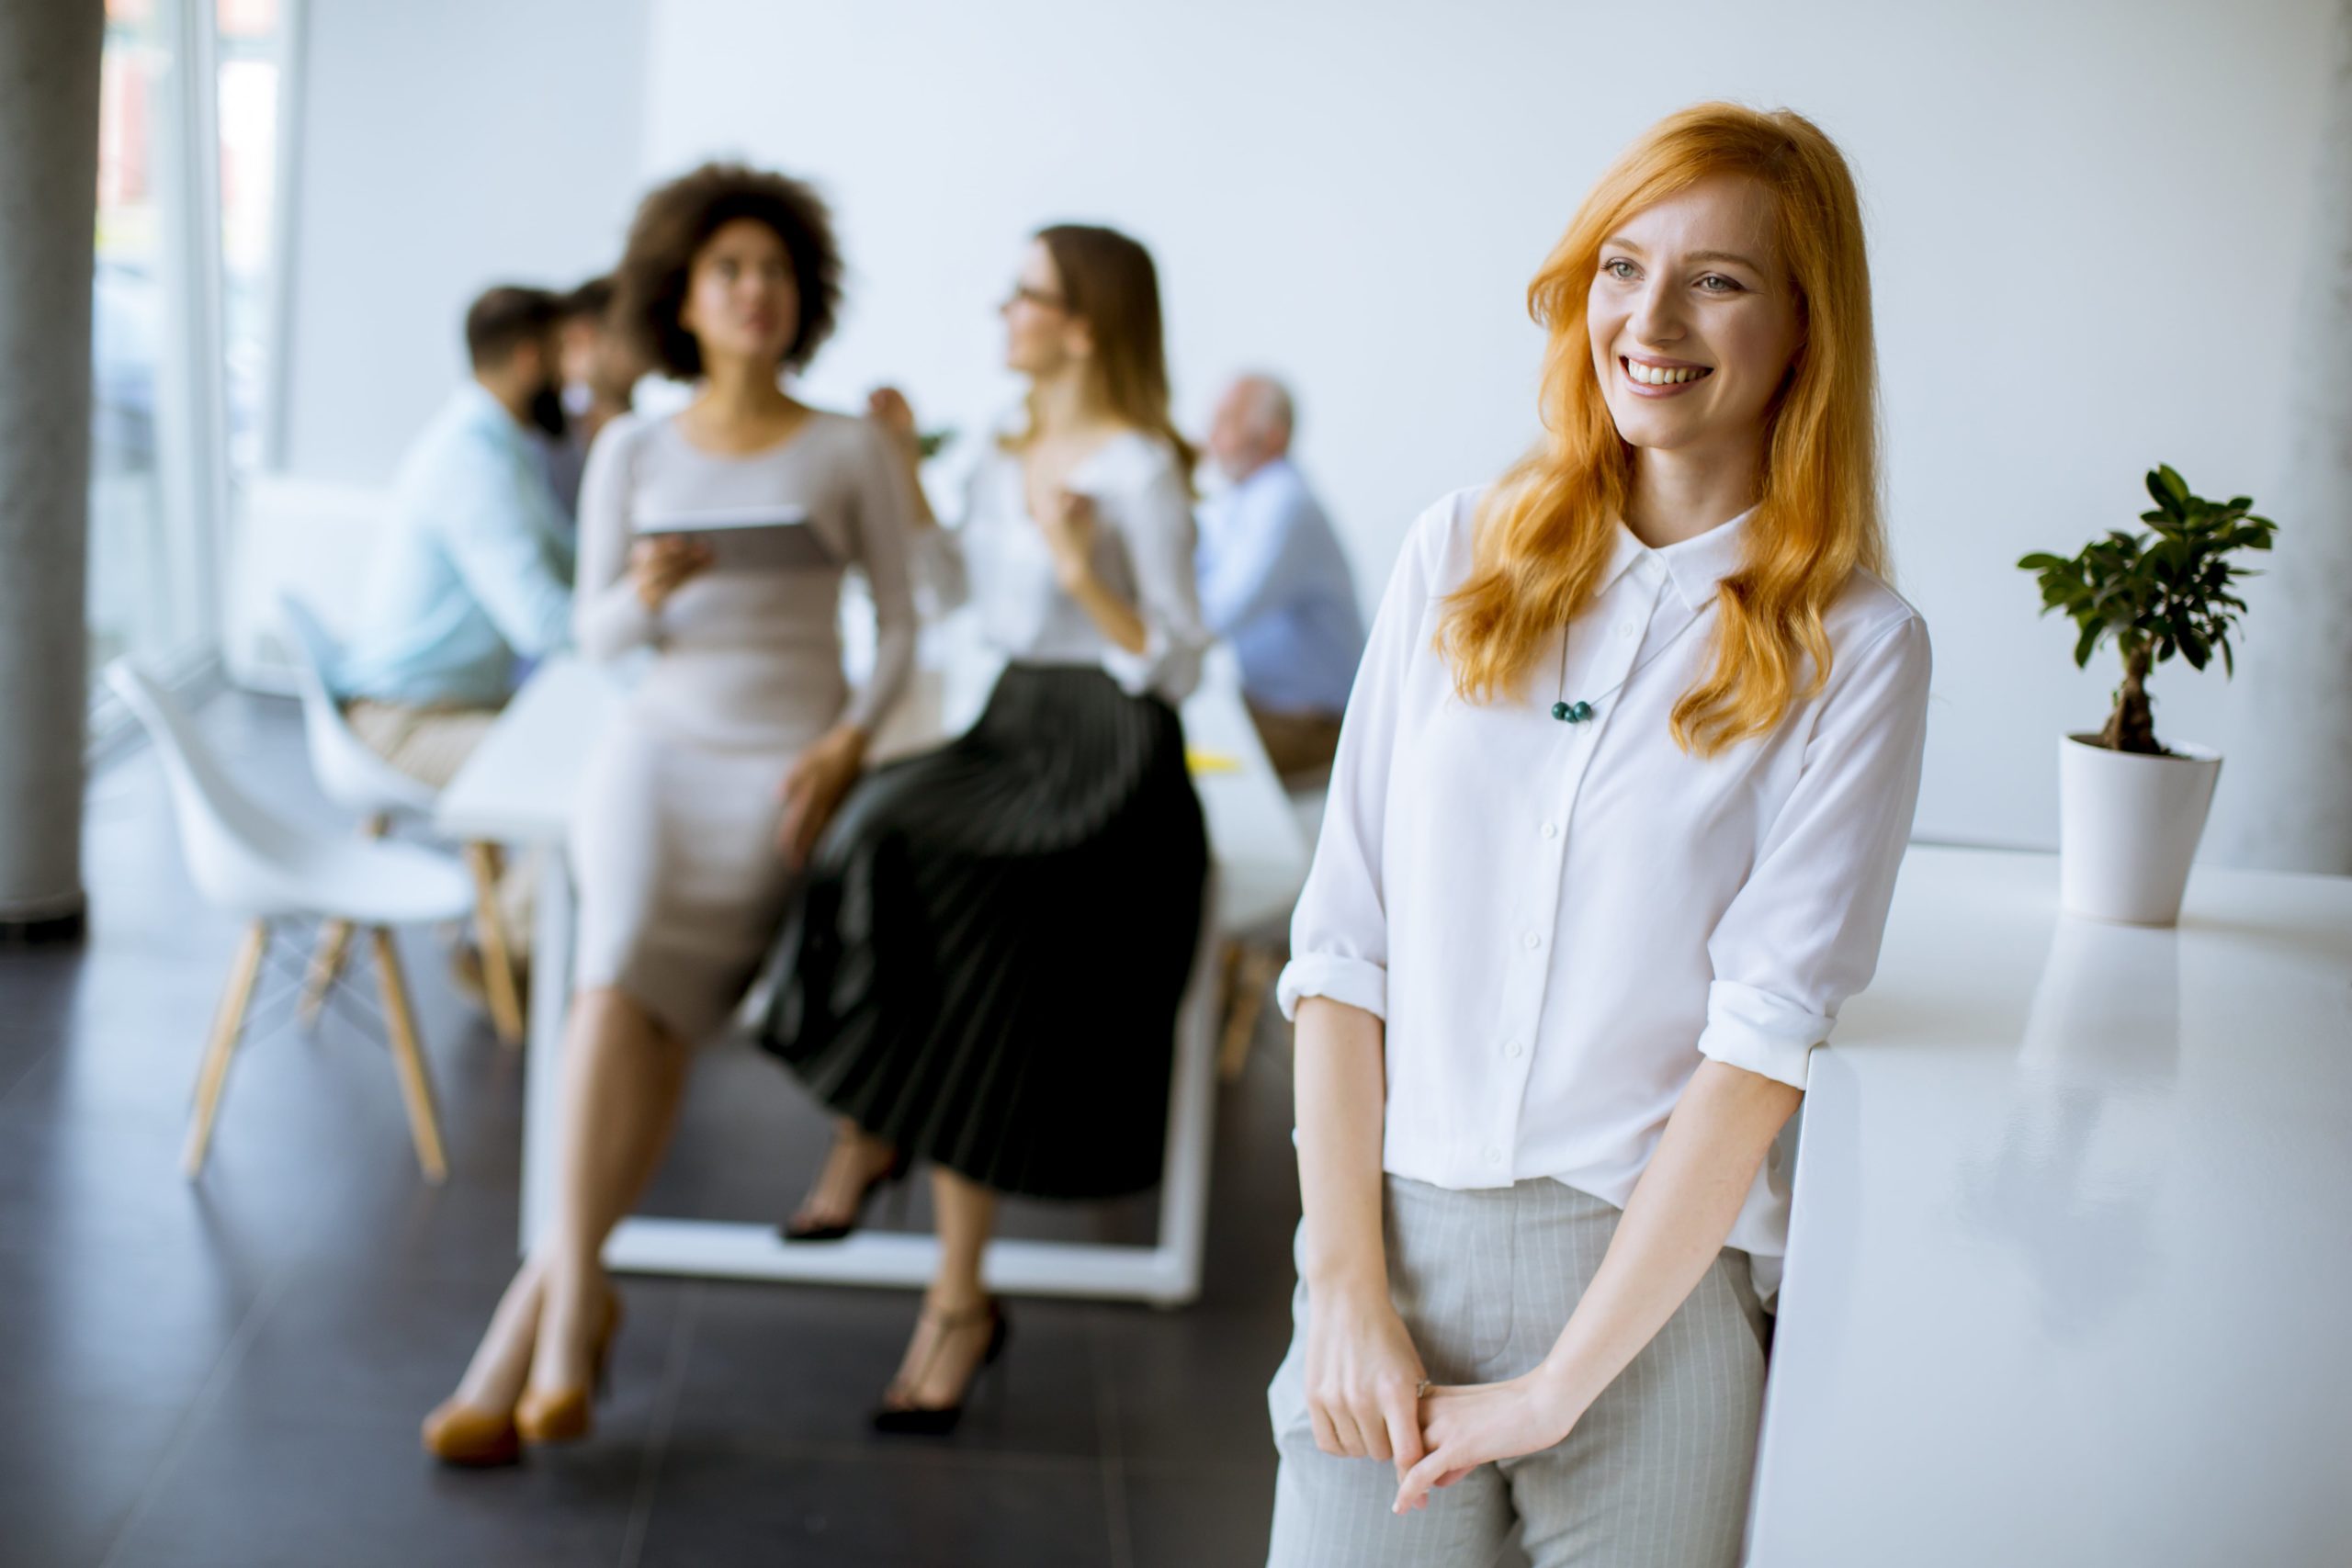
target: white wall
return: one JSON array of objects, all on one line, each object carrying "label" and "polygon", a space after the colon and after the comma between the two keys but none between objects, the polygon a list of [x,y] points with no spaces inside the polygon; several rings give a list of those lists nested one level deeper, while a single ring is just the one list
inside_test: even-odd
[{"label": "white wall", "polygon": [[388,479],[403,447],[465,372],[462,312],[481,288],[504,280],[568,288],[614,263],[638,195],[646,0],[308,0],[292,236],[283,468],[307,479],[373,484]]},{"label": "white wall", "polygon": [[[1359,0],[1206,0],[1179,8],[1067,0],[777,6],[756,0],[652,0],[642,168],[662,175],[727,152],[816,177],[837,204],[853,272],[845,329],[809,378],[813,393],[846,405],[882,378],[907,385],[925,418],[971,425],[1005,397],[993,312],[1026,231],[1057,218],[1113,221],[1153,245],[1163,271],[1181,414],[1196,427],[1224,375],[1260,363],[1291,378],[1304,407],[1303,455],[1339,517],[1369,601],[1409,519],[1431,497],[1493,474],[1530,439],[1539,336],[1521,311],[1525,281],[1606,161],[1659,114],[1709,96],[1800,108],[1840,140],[1862,182],[1871,226],[1900,585],[1931,619],[1939,661],[1921,836],[2035,845],[2055,842],[2053,737],[2101,718],[2112,675],[2072,671],[2068,628],[2043,621],[2016,557],[2134,523],[2143,470],[2165,459],[2207,492],[2275,494],[2284,465],[2283,387],[2319,122],[2326,14],[2319,0],[1894,6],[1822,0],[1654,7],[1553,3],[1411,6]],[[2159,732],[2230,744],[2226,688],[2176,665],[2157,681]]]}]

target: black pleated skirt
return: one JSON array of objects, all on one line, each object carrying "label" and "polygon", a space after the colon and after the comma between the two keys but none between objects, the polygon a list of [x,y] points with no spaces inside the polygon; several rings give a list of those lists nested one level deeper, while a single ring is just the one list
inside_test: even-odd
[{"label": "black pleated skirt", "polygon": [[1177,1013],[1200,934],[1208,856],[1204,819],[1186,766],[1181,719],[1164,701],[1129,695],[1099,668],[1013,664],[1005,671],[975,728],[943,749],[879,769],[852,792],[821,839],[779,934],[778,987],[760,1037],[825,1103],[899,1148],[1002,1192],[1068,1200],[1123,1195],[1152,1186],[1160,1175]]}]

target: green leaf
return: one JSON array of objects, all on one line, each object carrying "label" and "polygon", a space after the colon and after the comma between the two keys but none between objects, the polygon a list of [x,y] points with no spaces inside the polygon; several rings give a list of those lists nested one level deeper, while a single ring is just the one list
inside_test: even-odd
[{"label": "green leaf", "polygon": [[2106,628],[2100,624],[2094,623],[2085,626],[2075,646],[2074,657],[2078,669],[2086,666],[2098,643],[2104,636]]}]

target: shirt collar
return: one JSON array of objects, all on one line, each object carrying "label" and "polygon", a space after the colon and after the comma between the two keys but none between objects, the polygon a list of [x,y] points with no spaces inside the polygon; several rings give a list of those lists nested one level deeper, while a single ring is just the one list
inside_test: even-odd
[{"label": "shirt collar", "polygon": [[517,443],[527,438],[526,432],[503,403],[478,381],[469,378],[457,389],[453,401],[462,412],[466,423],[491,431],[503,439]]},{"label": "shirt collar", "polygon": [[1291,465],[1287,454],[1279,454],[1261,464],[1232,487],[1238,491],[1264,481],[1276,479],[1289,470]]},{"label": "shirt collar", "polygon": [[1744,558],[1747,526],[1755,511],[1751,509],[1690,539],[1655,549],[1644,544],[1622,520],[1616,523],[1612,554],[1596,591],[1605,592],[1626,571],[1640,566],[1649,581],[1661,570],[1687,606],[1695,614],[1713,601],[1720,581],[1738,569]]},{"label": "shirt collar", "polygon": [[1287,456],[1278,456],[1261,464],[1239,479],[1231,482],[1223,493],[1235,502],[1246,495],[1262,492],[1290,469]]}]

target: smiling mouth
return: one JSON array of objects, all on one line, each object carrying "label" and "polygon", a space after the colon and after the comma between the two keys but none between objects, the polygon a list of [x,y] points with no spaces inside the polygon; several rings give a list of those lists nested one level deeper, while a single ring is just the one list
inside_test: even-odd
[{"label": "smiling mouth", "polygon": [[1630,379],[1639,385],[1659,387],[1686,384],[1702,379],[1712,373],[1712,367],[1672,367],[1653,366],[1621,355],[1620,362]]}]

